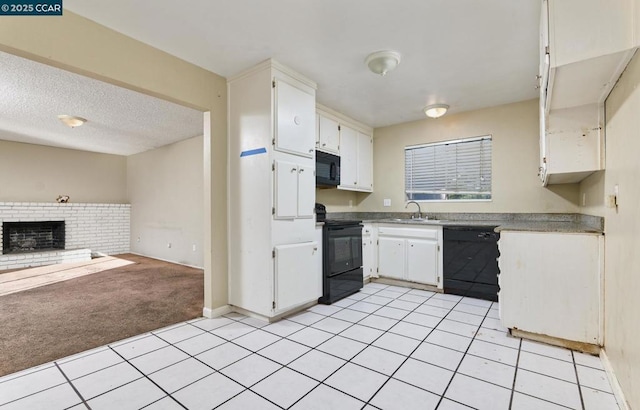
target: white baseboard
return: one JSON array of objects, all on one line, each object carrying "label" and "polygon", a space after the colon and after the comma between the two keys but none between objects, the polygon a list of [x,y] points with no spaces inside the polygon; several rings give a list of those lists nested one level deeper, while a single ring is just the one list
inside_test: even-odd
[{"label": "white baseboard", "polygon": [[204,269],[203,267],[192,265],[187,264],[178,262],[153,256],[152,256],[130,251],[131,252],[126,252],[134,255],[141,256],[152,259],[154,259],[179,265],[197,269]]},{"label": "white baseboard", "polygon": [[631,410],[631,409],[626,400],[622,389],[615,374],[614,370],[604,348],[600,349],[600,357],[606,372],[612,389],[615,397],[619,406],[621,410]]},{"label": "white baseboard", "polygon": [[218,317],[231,312],[231,306],[229,305],[225,305],[214,309],[207,308],[203,308],[203,316],[207,318],[213,318]]}]

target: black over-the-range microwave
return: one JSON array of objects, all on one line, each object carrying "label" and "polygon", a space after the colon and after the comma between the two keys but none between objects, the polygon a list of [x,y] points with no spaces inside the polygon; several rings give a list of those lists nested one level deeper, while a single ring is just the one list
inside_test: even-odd
[{"label": "black over-the-range microwave", "polygon": [[316,187],[335,187],[340,185],[340,158],[339,156],[319,151],[316,151]]}]

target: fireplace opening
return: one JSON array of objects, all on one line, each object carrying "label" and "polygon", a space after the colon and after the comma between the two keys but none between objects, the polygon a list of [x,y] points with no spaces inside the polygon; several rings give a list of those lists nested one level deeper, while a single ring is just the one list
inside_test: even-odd
[{"label": "fireplace opening", "polygon": [[48,250],[65,249],[65,221],[40,221],[38,222],[4,222],[2,225],[2,254],[24,253]]}]

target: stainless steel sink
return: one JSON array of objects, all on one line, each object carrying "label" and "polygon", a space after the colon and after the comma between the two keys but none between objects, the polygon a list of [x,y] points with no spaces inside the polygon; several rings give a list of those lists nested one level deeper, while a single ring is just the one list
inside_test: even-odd
[{"label": "stainless steel sink", "polygon": [[418,218],[393,218],[388,221],[399,222],[413,223],[426,224],[438,224],[443,221],[439,220],[432,219]]}]

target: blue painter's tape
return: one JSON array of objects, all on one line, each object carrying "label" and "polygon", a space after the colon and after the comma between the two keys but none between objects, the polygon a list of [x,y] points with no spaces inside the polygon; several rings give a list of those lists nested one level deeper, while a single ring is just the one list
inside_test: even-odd
[{"label": "blue painter's tape", "polygon": [[259,148],[251,150],[243,151],[241,152],[240,157],[245,157],[254,155],[263,154],[267,152],[266,148],[262,147],[264,148]]}]

